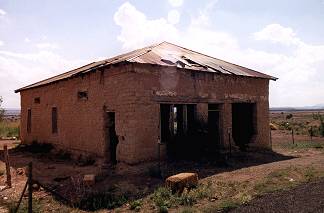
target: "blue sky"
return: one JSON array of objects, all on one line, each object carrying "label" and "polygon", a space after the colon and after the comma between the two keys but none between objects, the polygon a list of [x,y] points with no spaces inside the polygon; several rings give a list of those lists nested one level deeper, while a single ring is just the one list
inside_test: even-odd
[{"label": "blue sky", "polygon": [[281,0],[264,1],[254,0],[207,0],[203,1],[175,0],[156,1],[142,0],[133,1],[105,0],[96,1],[58,0],[54,1],[46,0],[32,0],[28,1],[16,0],[0,0],[0,94],[4,99],[4,107],[16,108],[20,106],[19,94],[14,94],[13,90],[23,86],[60,73],[93,61],[105,58],[140,47],[165,40],[238,64],[279,77],[278,82],[271,82],[270,89],[270,106],[299,106],[324,104],[324,0],[303,1]]}]

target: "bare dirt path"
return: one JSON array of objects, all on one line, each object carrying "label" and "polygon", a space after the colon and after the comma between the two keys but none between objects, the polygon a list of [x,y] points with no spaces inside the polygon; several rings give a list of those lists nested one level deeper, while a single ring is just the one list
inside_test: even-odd
[{"label": "bare dirt path", "polygon": [[298,212],[302,213],[311,212],[324,212],[324,179],[320,180],[320,181],[313,183],[304,184],[292,189],[280,192],[272,193],[265,195],[250,202],[247,206],[243,206],[238,208],[229,212],[235,213],[239,213],[260,212],[264,213],[281,212],[285,213],[288,212]]}]

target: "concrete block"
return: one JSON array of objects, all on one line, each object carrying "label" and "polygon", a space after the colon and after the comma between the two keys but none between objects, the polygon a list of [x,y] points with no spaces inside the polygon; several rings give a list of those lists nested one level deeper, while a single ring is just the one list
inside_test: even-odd
[{"label": "concrete block", "polygon": [[173,192],[179,192],[181,193],[184,189],[185,188],[192,188],[197,186],[198,184],[198,174],[196,173],[179,173],[179,174],[168,177],[165,182],[167,188],[168,186],[172,191]]}]

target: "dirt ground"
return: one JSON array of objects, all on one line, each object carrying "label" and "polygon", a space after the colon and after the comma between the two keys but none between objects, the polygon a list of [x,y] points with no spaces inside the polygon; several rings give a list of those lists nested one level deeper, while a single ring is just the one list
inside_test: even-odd
[{"label": "dirt ground", "polygon": [[[155,177],[158,162],[152,162],[134,166],[118,164],[104,180],[98,180],[96,185],[92,187],[86,187],[82,185],[83,174],[100,174],[102,161],[98,160],[93,165],[80,165],[77,161],[48,153],[33,153],[16,147],[18,141],[0,141],[0,151],[5,143],[11,148],[10,153],[11,170],[13,187],[0,191],[0,212],[6,212],[7,207],[16,203],[26,182],[26,176],[21,168],[25,168],[29,162],[33,162],[33,177],[52,191],[60,195],[59,197],[42,188],[34,192],[35,203],[40,202],[40,212],[85,212],[85,210],[68,205],[64,200],[74,201],[89,192],[109,191],[114,193],[118,198],[114,207],[118,206],[120,201],[120,207],[113,210],[100,210],[100,212],[125,212],[130,211],[130,201],[140,199],[144,201],[139,211],[144,212],[157,212],[158,210],[149,198],[156,188],[163,184],[165,177],[181,172],[197,172],[201,183],[231,182],[255,184],[268,177],[271,172],[292,167],[297,168],[313,167],[324,172],[324,138],[313,137],[311,142],[309,135],[295,135],[293,145],[291,132],[287,130],[274,130],[272,134],[272,142],[273,152],[250,150],[246,152],[233,152],[231,158],[227,157],[219,161],[211,162],[205,159],[198,162],[188,161],[164,162],[160,165],[163,178]],[[190,206],[190,212],[215,212],[207,210],[211,206],[216,205],[218,198],[204,199]],[[5,186],[5,179],[3,161],[1,156],[0,167],[0,186]],[[187,210],[182,206],[168,208],[170,212],[181,212]],[[299,177],[288,176],[293,180]],[[275,114],[274,119],[279,115]],[[127,200],[122,199],[127,196]]]},{"label": "dirt ground", "polygon": [[242,213],[259,212],[268,213],[277,212],[279,213],[296,212],[304,213],[309,212],[316,212],[320,213],[324,212],[324,180],[319,181],[311,183],[304,184],[290,190],[286,190],[281,192],[273,193],[265,195],[250,202],[248,205],[240,207],[229,212],[236,213]]}]

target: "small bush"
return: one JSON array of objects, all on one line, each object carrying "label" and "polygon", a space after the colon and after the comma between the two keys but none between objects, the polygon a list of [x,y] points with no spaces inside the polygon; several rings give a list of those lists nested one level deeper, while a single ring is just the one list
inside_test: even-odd
[{"label": "small bush", "polygon": [[171,189],[163,187],[159,187],[153,194],[152,198],[155,204],[158,208],[159,212],[165,212],[165,209],[167,209],[173,206],[183,205],[184,206],[191,206],[198,202],[198,200],[205,198],[210,197],[212,191],[210,182],[206,183],[208,184],[199,184],[196,188],[190,189],[191,190],[186,189],[181,193],[183,194],[172,194],[172,193]]},{"label": "small bush", "polygon": [[320,122],[320,126],[319,128],[320,136],[323,137],[324,137],[324,120],[321,116]]},{"label": "small bush", "polygon": [[140,211],[142,204],[142,200],[136,200],[131,202],[130,203],[130,208],[131,210],[135,210],[136,212]]},{"label": "small bush", "polygon": [[159,212],[165,212],[165,208],[166,210],[171,207],[175,200],[175,198],[173,195],[171,190],[165,187],[159,187],[158,189],[154,191],[153,196],[153,200],[155,204],[158,208]]},{"label": "small bush", "polygon": [[[28,202],[27,200],[23,200],[19,207],[18,211],[16,212],[16,208],[18,204],[16,202],[12,202],[7,204],[8,208],[8,212],[10,213],[24,213],[28,212]],[[42,205],[40,201],[35,199],[33,199],[33,213],[39,213],[43,212],[42,209]]]},{"label": "small bush", "polygon": [[110,192],[98,192],[96,193],[90,193],[85,196],[77,203],[75,205],[81,209],[93,211],[101,209],[112,209],[120,206],[127,202],[127,197],[124,195],[116,195]]},{"label": "small bush", "polygon": [[292,114],[288,114],[286,117],[287,120],[292,118],[294,116]]}]

